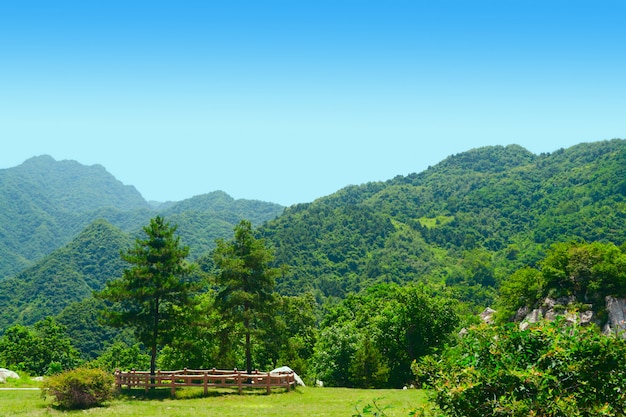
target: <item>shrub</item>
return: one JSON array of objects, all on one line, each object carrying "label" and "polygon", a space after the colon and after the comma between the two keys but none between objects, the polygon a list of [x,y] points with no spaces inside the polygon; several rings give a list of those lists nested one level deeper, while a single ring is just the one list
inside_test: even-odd
[{"label": "shrub", "polygon": [[454,347],[446,349],[441,355],[428,357],[414,363],[412,367],[418,379],[433,388],[434,401],[445,416],[481,417],[490,416],[524,416],[533,415],[549,417],[566,416],[624,416],[623,411],[626,407],[626,370],[623,366],[626,361],[626,342],[619,338],[602,335],[595,326],[568,326],[562,320],[552,323],[542,323],[523,331],[516,324],[499,327],[482,326],[472,329]]},{"label": "shrub", "polygon": [[112,398],[114,380],[113,376],[99,369],[92,369],[80,368],[50,377],[44,381],[42,388],[44,397],[49,394],[55,398],[55,403],[62,408],[73,409],[82,409],[100,405]]}]

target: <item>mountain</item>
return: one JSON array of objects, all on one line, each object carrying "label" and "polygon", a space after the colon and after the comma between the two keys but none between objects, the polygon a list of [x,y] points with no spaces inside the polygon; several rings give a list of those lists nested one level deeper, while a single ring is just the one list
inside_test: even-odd
[{"label": "mountain", "polygon": [[80,301],[91,296],[93,291],[102,289],[106,281],[120,276],[126,265],[120,256],[120,251],[129,248],[133,240],[126,234],[102,219],[91,224],[69,243],[14,277],[0,281],[0,329],[15,323],[32,324],[48,315],[56,315],[73,302]]},{"label": "mountain", "polygon": [[[295,205],[286,209],[273,204],[233,199],[223,192],[215,192],[167,205],[161,212],[147,210],[147,216],[162,214],[174,224],[178,224],[182,242],[190,246],[195,260],[213,246],[213,236],[229,238],[239,217],[256,219],[257,231],[275,250],[277,264],[288,267],[277,281],[278,291],[290,295],[311,291],[320,303],[337,299],[380,282],[424,282],[451,287],[459,298],[481,309],[493,302],[500,284],[522,266],[533,265],[542,259],[552,243],[576,240],[610,242],[620,246],[626,243],[626,140],[612,140],[578,145],[537,156],[517,145],[478,148],[451,156],[422,172],[378,182],[347,187],[310,203]],[[98,215],[108,220],[93,223],[72,241],[13,278],[0,282],[0,329],[16,321],[30,323],[46,314],[54,314],[72,301],[84,298],[105,279],[120,275],[119,250],[131,230],[135,234],[149,217],[140,222],[144,208],[133,211],[102,208],[81,214],[83,220]],[[108,272],[96,276],[89,268]],[[19,222],[29,224],[28,216]]]},{"label": "mountain", "polygon": [[138,210],[146,210],[150,207],[134,187],[124,185],[107,172],[101,165],[84,166],[74,161],[56,161],[49,156],[40,156],[25,161],[22,165],[12,168],[0,170],[0,279],[17,273],[53,250],[68,242],[88,224],[89,213],[105,207],[109,210],[120,212]]},{"label": "mountain", "polygon": [[194,260],[215,247],[215,240],[219,238],[232,238],[234,226],[243,219],[249,220],[254,226],[258,226],[267,221],[275,218],[282,213],[284,207],[277,204],[254,200],[234,199],[223,191],[216,191],[211,193],[200,195],[172,204],[158,212],[171,223],[178,226],[177,232],[181,237],[181,241],[190,248],[190,259]]},{"label": "mountain", "polygon": [[344,297],[348,292],[357,291],[378,282],[430,281],[455,287],[460,298],[483,306],[492,302],[498,284],[517,268],[538,262],[551,243],[570,240],[609,241],[621,246],[626,240],[626,140],[612,140],[582,144],[548,154],[535,155],[517,145],[485,147],[454,155],[420,173],[397,177],[388,181],[347,187],[311,203],[292,206],[276,219],[265,224],[259,231],[275,248],[278,263],[291,267],[277,283],[281,292],[291,294],[313,291],[320,300],[330,297]]},{"label": "mountain", "polygon": [[191,259],[196,258],[214,246],[215,238],[226,238],[232,235],[234,225],[243,218],[251,220],[256,226],[279,215],[283,209],[281,205],[251,200],[235,200],[221,191],[194,197],[180,202],[170,202],[158,205],[146,202],[135,188],[121,183],[99,165],[85,166],[75,161],[55,161],[51,156],[40,156],[25,161],[22,165],[0,171],[0,280],[12,276],[29,267],[56,249],[68,243],[87,226],[98,219],[103,219],[127,233],[137,233],[150,219],[158,214],[164,215],[172,224],[179,224],[179,232],[184,242],[191,247]]}]

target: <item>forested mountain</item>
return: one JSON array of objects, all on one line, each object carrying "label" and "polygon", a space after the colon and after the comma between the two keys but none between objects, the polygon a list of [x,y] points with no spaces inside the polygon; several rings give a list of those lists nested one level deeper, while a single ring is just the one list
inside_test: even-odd
[{"label": "forested mountain", "polygon": [[133,186],[124,185],[117,180],[100,165],[86,166],[74,161],[55,161],[51,156],[40,156],[28,160],[18,167],[0,170],[0,281],[18,273],[71,240],[94,220],[104,219],[127,233],[135,233],[153,217],[158,214],[172,217],[172,223],[179,223],[179,231],[186,244],[192,246],[192,258],[199,256],[212,247],[216,238],[231,236],[234,225],[243,218],[250,219],[256,226],[282,213],[283,207],[276,204],[250,200],[235,200],[222,192],[214,192],[179,202],[169,202],[154,209]]},{"label": "forested mountain", "polygon": [[73,161],[56,161],[48,156],[40,156],[28,160],[21,165],[13,168],[0,170],[0,279],[20,271],[53,250],[68,242],[89,223],[82,219],[88,213],[104,207],[114,211],[123,211],[149,209],[148,205],[134,187],[124,185],[108,173],[103,167],[98,165],[87,167]]},{"label": "forested mountain", "polygon": [[215,240],[219,238],[230,238],[233,234],[233,228],[242,219],[250,220],[253,225],[258,226],[268,220],[276,218],[285,208],[277,204],[252,200],[240,199],[236,200],[224,192],[216,191],[211,193],[200,195],[174,204],[162,210],[158,210],[159,214],[165,217],[170,223],[178,226],[178,233],[181,237],[181,241],[186,245],[190,246],[190,259],[195,259],[204,254],[215,247]]},{"label": "forested mountain", "polygon": [[330,196],[288,208],[283,215],[263,226],[260,231],[275,246],[278,262],[291,268],[278,282],[279,290],[289,295],[311,289],[319,298],[341,297],[379,282],[429,281],[448,284],[456,289],[459,298],[482,305],[491,303],[498,283],[519,267],[537,263],[551,243],[570,240],[607,241],[622,245],[626,240],[626,140],[613,140],[579,145],[547,154],[535,155],[518,146],[485,147],[454,155],[418,174],[397,177],[388,181],[347,187]]},{"label": "forested mountain", "polygon": [[[619,246],[626,243],[626,140],[614,140],[579,145],[547,154],[535,155],[516,145],[479,148],[452,156],[420,173],[346,188],[310,203],[295,205],[284,210],[279,205],[243,200],[234,200],[225,193],[215,192],[168,205],[159,212],[141,207],[133,211],[100,207],[77,215],[86,226],[100,218],[69,244],[0,286],[0,329],[14,322],[31,323],[47,314],[55,314],[72,301],[85,297],[105,279],[120,276],[119,247],[154,215],[162,214],[173,224],[177,224],[182,243],[191,247],[192,261],[211,249],[216,238],[229,238],[237,221],[242,218],[250,219],[255,226],[264,223],[257,231],[275,250],[277,265],[287,265],[277,283],[277,289],[284,295],[296,295],[311,291],[320,302],[341,298],[380,282],[427,282],[451,287],[458,298],[481,308],[492,303],[499,285],[518,269],[538,262],[552,243],[576,240],[611,242]],[[33,198],[34,204],[22,194],[22,204],[31,209],[32,217],[15,216],[12,227],[25,224],[34,236],[32,246],[47,234],[37,232],[35,217],[43,224],[68,224],[77,218],[51,209],[58,206],[51,197]],[[7,248],[11,235],[5,227],[1,241]],[[85,269],[92,267],[103,273],[95,277]],[[95,247],[103,255],[96,259],[91,254]],[[17,234],[28,242],[26,233]]]},{"label": "forested mountain", "polygon": [[121,276],[125,264],[120,257],[120,251],[129,247],[132,241],[127,235],[104,220],[98,220],[90,225],[72,241],[14,277],[0,281],[0,330],[13,323],[32,324],[45,317],[56,315],[73,302],[80,301],[91,296],[93,291],[102,289],[105,281]]}]

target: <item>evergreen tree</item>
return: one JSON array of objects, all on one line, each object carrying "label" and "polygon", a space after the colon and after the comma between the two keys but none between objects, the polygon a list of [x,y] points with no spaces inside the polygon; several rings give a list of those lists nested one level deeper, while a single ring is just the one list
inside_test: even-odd
[{"label": "evergreen tree", "polygon": [[194,283],[191,277],[192,268],[185,260],[189,252],[189,248],[180,244],[180,238],[175,236],[176,226],[172,226],[158,215],[150,221],[149,225],[143,228],[145,238],[137,238],[134,247],[121,254],[122,258],[132,266],[124,270],[122,278],[108,282],[104,290],[97,295],[115,304],[113,308],[106,311],[107,322],[116,327],[130,326],[138,340],[147,346],[151,352],[150,373],[155,374],[157,347],[168,344],[172,335],[172,330],[180,326],[180,320],[189,316],[183,313],[193,302],[192,294],[194,289]]},{"label": "evergreen tree", "polygon": [[246,368],[249,374],[252,370],[252,347],[253,337],[259,339],[265,330],[272,327],[277,299],[274,291],[275,279],[278,269],[269,266],[273,259],[273,253],[265,246],[265,241],[254,236],[250,221],[243,220],[234,228],[235,234],[234,239],[229,242],[218,240],[216,249],[214,253],[214,262],[218,269],[217,274],[217,283],[219,287],[215,305],[225,321],[230,324],[229,330],[236,335],[241,334],[245,337],[245,346]]}]

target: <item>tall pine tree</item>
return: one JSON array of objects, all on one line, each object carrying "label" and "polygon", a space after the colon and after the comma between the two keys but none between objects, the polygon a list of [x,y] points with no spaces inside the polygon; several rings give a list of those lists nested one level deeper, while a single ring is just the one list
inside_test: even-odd
[{"label": "tall pine tree", "polygon": [[193,301],[194,284],[191,278],[192,266],[185,261],[190,249],[181,245],[179,236],[175,236],[177,226],[172,226],[158,215],[150,221],[149,225],[143,228],[146,237],[136,239],[134,246],[120,256],[130,264],[130,268],[125,269],[121,278],[108,282],[98,296],[115,304],[106,313],[107,322],[114,327],[131,327],[137,339],[149,348],[151,356],[150,369],[151,374],[155,374],[157,347],[168,344],[174,330],[181,325],[181,321],[186,316],[184,309],[189,308]]},{"label": "tall pine tree", "polygon": [[246,369],[249,374],[252,370],[252,345],[254,340],[259,340],[264,331],[272,327],[277,300],[274,290],[275,284],[275,277],[278,270],[269,266],[273,259],[273,254],[266,246],[264,240],[255,238],[250,221],[243,220],[234,228],[235,234],[233,241],[217,240],[217,247],[214,252],[214,260],[218,270],[216,279],[219,288],[215,303],[224,320],[232,325],[228,327],[234,332],[235,336],[243,336],[245,340]]}]

